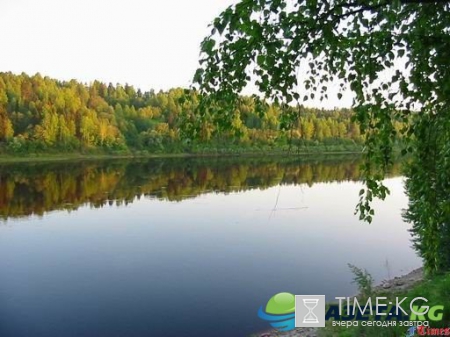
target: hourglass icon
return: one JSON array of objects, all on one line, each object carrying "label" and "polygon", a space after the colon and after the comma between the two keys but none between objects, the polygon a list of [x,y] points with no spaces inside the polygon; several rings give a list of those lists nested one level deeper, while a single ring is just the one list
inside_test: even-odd
[{"label": "hourglass icon", "polygon": [[295,295],[295,327],[325,327],[325,302],[325,295]]},{"label": "hourglass icon", "polygon": [[304,318],[302,323],[313,324],[319,323],[318,317],[314,314],[313,310],[317,307],[319,300],[319,299],[306,298],[306,300],[304,297],[303,302],[304,306],[308,309],[308,313]]}]

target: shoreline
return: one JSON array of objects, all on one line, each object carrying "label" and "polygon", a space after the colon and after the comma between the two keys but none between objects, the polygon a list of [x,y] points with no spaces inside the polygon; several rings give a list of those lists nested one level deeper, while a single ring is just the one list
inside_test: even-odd
[{"label": "shoreline", "polygon": [[299,152],[291,151],[276,150],[272,151],[225,152],[221,153],[216,152],[204,153],[168,153],[146,154],[84,154],[80,153],[62,154],[33,154],[24,156],[4,155],[0,155],[0,164],[9,163],[22,163],[45,162],[72,161],[97,160],[120,159],[148,159],[181,158],[201,158],[242,157],[254,157],[271,156],[276,157],[278,156],[307,157],[314,155],[319,155],[323,156],[332,155],[349,155],[356,156],[361,155],[361,152],[351,151],[321,151]]},{"label": "shoreline", "polygon": [[[402,292],[409,290],[424,279],[423,267],[415,269],[408,273],[388,280],[384,280],[379,284],[374,287],[374,293],[388,292],[391,293],[399,291]],[[297,328],[293,330],[286,332],[279,332],[274,329],[264,331],[255,333],[248,337],[316,337],[320,335],[319,331],[322,328]]]}]

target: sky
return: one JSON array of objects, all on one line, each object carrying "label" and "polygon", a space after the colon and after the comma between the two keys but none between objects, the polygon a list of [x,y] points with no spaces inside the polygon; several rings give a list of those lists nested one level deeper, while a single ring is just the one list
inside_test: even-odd
[{"label": "sky", "polygon": [[[61,80],[75,79],[87,83],[98,80],[108,83],[127,83],[143,90],[165,90],[175,87],[188,87],[198,66],[200,43],[210,30],[208,26],[219,13],[237,0],[77,0],[0,0],[0,24],[1,38],[0,71],[9,71],[19,74],[23,72],[31,75],[37,73]],[[334,98],[337,94],[332,87],[331,99],[325,102],[311,102],[307,105],[323,107],[350,106],[352,97],[346,95],[341,102]]]},{"label": "sky", "polygon": [[167,89],[178,86],[188,87],[198,64],[200,43],[209,31],[207,26],[220,12],[235,1],[231,0],[130,0],[124,1],[108,0],[0,0],[0,30],[2,34],[2,50],[0,54],[0,71],[25,72],[29,74],[39,73],[60,79],[76,79],[89,82],[95,79],[115,83],[129,83],[144,89]]}]

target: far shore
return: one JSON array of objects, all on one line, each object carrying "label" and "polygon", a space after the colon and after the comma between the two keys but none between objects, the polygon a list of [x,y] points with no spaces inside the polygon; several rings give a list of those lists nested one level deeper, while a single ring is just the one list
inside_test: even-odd
[{"label": "far shore", "polygon": [[138,159],[177,158],[208,158],[231,157],[262,157],[271,156],[275,157],[280,156],[305,157],[309,157],[314,155],[318,156],[339,155],[361,155],[361,152],[355,151],[306,151],[302,152],[277,150],[269,151],[262,151],[234,152],[207,152],[185,153],[163,153],[143,154],[137,153],[115,154],[76,153],[60,154],[30,154],[22,156],[16,156],[8,154],[0,154],[0,163],[42,162],[67,161],[95,160],[118,159]]}]

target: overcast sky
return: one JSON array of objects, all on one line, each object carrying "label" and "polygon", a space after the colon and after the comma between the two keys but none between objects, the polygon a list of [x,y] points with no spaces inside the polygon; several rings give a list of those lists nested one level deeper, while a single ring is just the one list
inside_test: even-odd
[{"label": "overcast sky", "polygon": [[199,44],[208,31],[207,26],[220,12],[235,1],[227,0],[89,0],[0,0],[0,24],[1,38],[0,71],[25,72],[30,74],[39,73],[60,79],[70,79],[74,78],[84,81],[90,81],[97,79],[108,82],[129,83],[145,89],[166,89],[177,86],[188,86],[198,64]]},{"label": "overcast sky", "polygon": [[[0,0],[0,30],[1,34],[0,71],[24,72],[30,74],[40,73],[57,79],[66,80],[75,79],[85,82],[90,82],[96,79],[109,83],[128,83],[144,90],[153,89],[157,90],[189,86],[198,63],[199,44],[209,31],[208,24],[225,8],[238,0],[59,0]],[[344,101],[337,101],[335,92],[327,102],[311,102],[307,105],[330,107],[351,105],[351,97],[344,97]]]}]

